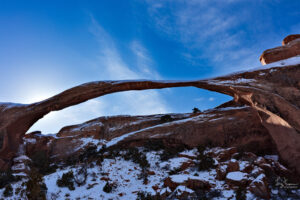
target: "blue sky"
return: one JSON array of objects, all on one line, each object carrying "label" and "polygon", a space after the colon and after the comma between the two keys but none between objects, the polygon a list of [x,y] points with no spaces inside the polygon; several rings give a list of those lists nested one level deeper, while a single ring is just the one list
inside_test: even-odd
[{"label": "blue sky", "polygon": [[[260,65],[258,58],[263,50],[281,45],[281,41],[286,35],[300,32],[300,0],[199,0],[175,1],[143,0],[61,1],[34,1],[0,0],[0,102],[31,103],[42,100],[71,87],[94,80],[139,79],[167,79],[176,80],[201,79],[226,74],[231,72],[249,69]],[[95,99],[59,112],[51,113],[37,123],[31,130],[41,130],[45,133],[57,132],[63,126],[82,122],[97,117],[105,115],[165,113],[170,112],[190,112],[194,106],[202,110],[214,107],[232,98],[223,95],[193,88],[169,89],[118,93]]]}]

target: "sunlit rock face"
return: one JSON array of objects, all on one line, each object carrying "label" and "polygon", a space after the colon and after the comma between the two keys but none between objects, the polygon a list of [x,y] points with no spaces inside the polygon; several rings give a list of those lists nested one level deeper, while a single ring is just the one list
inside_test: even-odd
[{"label": "sunlit rock face", "polygon": [[260,61],[263,65],[275,62],[286,59],[296,56],[300,55],[300,34],[296,34],[294,35],[290,35],[283,39],[282,44],[283,46],[265,50],[260,57]]},{"label": "sunlit rock face", "polygon": [[300,38],[300,34],[292,34],[294,35],[290,35],[284,38],[282,42],[282,44],[283,46],[287,44],[292,41]]}]

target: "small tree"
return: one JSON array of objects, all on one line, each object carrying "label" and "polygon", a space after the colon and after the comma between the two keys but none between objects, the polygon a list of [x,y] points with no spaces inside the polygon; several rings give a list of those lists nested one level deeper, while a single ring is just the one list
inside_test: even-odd
[{"label": "small tree", "polygon": [[244,189],[240,187],[235,191],[236,195],[236,199],[242,200],[246,200],[246,193],[245,189]]},{"label": "small tree", "polygon": [[173,121],[173,117],[172,119],[171,115],[163,115],[162,117],[161,115],[161,120],[163,123],[168,122],[169,122]]},{"label": "small tree", "polygon": [[29,176],[29,180],[25,183],[26,187],[26,194],[28,199],[33,199],[46,200],[47,187],[44,182],[42,175],[37,172],[36,170],[32,170]]},{"label": "small tree", "polygon": [[110,193],[114,190],[116,186],[112,183],[106,182],[105,186],[103,187],[103,191],[107,193]]},{"label": "small tree", "polygon": [[193,111],[194,114],[202,112],[197,108],[195,107],[194,106]]},{"label": "small tree", "polygon": [[13,189],[11,185],[9,183],[5,188],[4,192],[3,193],[4,197],[9,197],[13,195]]},{"label": "small tree", "polygon": [[72,170],[71,169],[68,173],[64,173],[61,178],[57,180],[57,185],[60,187],[68,187],[70,191],[71,190],[75,190],[74,183],[74,175]]}]

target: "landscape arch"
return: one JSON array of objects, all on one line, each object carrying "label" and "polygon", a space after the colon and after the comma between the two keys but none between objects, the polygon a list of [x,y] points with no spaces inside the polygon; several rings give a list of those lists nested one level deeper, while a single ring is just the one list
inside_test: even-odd
[{"label": "landscape arch", "polygon": [[87,83],[67,90],[61,93],[43,101],[27,105],[18,105],[7,103],[0,104],[0,143],[0,168],[10,161],[16,153],[24,135],[34,123],[52,111],[57,111],[86,101],[90,99],[117,92],[135,90],[158,89],[176,87],[194,87],[208,90],[232,96],[237,103],[250,106],[256,110],[261,119],[262,123],[269,132],[282,159],[287,162],[290,166],[297,169],[298,173],[300,172],[300,152],[299,148],[300,136],[300,118],[299,105],[295,105],[296,101],[285,91],[287,87],[295,89],[296,93],[292,94],[298,98],[300,97],[299,89],[297,85],[300,75],[296,65],[283,68],[280,68],[280,73],[290,78],[278,81],[278,74],[272,72],[272,76],[262,76],[258,74],[269,74],[270,69],[264,69],[251,72],[247,72],[215,78],[195,81],[162,81],[140,80],[118,81],[100,81]]}]

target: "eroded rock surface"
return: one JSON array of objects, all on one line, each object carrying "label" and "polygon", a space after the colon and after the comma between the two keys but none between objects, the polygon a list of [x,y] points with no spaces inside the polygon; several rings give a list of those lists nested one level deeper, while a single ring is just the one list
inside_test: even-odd
[{"label": "eroded rock surface", "polygon": [[260,61],[263,65],[275,62],[293,57],[299,55],[300,55],[300,34],[296,34],[294,35],[290,35],[283,39],[282,44],[284,46],[280,46],[275,48],[265,50],[260,57]]}]

